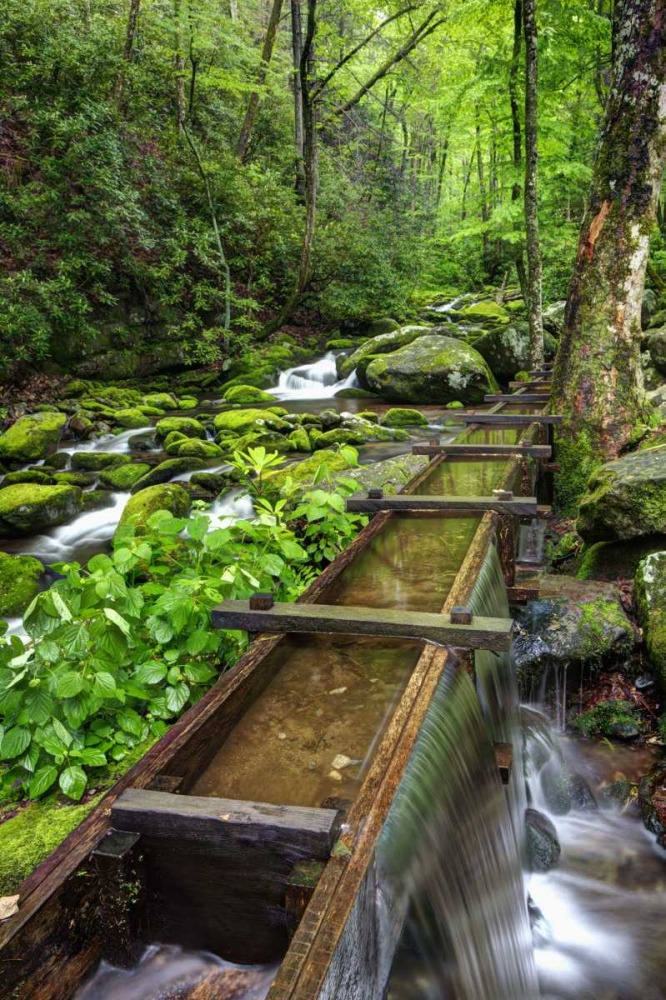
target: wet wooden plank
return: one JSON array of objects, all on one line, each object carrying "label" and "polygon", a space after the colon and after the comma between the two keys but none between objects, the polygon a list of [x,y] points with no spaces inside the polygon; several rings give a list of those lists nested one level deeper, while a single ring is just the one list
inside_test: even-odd
[{"label": "wet wooden plank", "polygon": [[528,426],[534,423],[550,425],[556,425],[561,423],[563,419],[561,415],[554,415],[541,413],[527,414],[495,413],[464,413],[456,410],[452,419],[468,424],[491,425],[500,427],[523,426]]},{"label": "wet wooden plank", "polygon": [[480,443],[470,444],[439,444],[415,445],[411,448],[414,455],[436,455],[443,452],[453,457],[460,456],[497,456],[520,455],[538,458],[550,458],[552,451],[551,445],[536,445],[531,442],[512,445],[504,444],[484,444]]},{"label": "wet wooden plank", "polygon": [[381,511],[390,510],[401,512],[408,512],[421,510],[464,511],[484,512],[490,510],[522,516],[537,516],[538,505],[536,497],[522,497],[504,500],[491,496],[426,495],[404,494],[379,498],[368,497],[366,493],[358,493],[347,499],[346,504],[347,510],[351,512],[376,513]]},{"label": "wet wooden plank", "polygon": [[513,764],[513,748],[511,743],[494,743],[494,750],[496,765],[500,775],[503,784],[507,786],[510,782]]},{"label": "wet wooden plank", "polygon": [[270,610],[250,610],[249,601],[229,600],[221,603],[212,612],[215,627],[254,632],[336,633],[425,639],[443,645],[481,649],[510,650],[513,622],[509,619],[474,617],[471,625],[452,624],[450,615],[400,610],[328,605],[302,605],[276,602]]},{"label": "wet wooden plank", "polygon": [[526,391],[533,389],[537,390],[541,389],[545,392],[551,390],[551,383],[546,379],[539,379],[519,381],[510,381],[508,384],[509,388],[518,389],[522,389]]},{"label": "wet wooden plank", "polygon": [[488,403],[495,403],[500,402],[521,404],[524,403],[535,403],[539,402],[544,403],[549,401],[550,397],[550,393],[534,393],[524,392],[526,393],[501,394],[503,393],[493,394],[488,394],[484,396],[484,401]]}]

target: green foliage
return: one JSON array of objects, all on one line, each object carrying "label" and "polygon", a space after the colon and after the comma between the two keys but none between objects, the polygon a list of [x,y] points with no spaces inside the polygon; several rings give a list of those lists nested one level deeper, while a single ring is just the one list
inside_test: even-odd
[{"label": "green foliage", "polygon": [[640,726],[640,722],[637,720],[635,707],[632,703],[619,700],[601,701],[592,708],[573,719],[573,727],[585,736],[598,735],[609,737],[616,735],[616,728],[623,725]]},{"label": "green foliage", "polygon": [[[97,554],[84,566],[71,562],[54,566],[63,577],[33,600],[22,619],[29,638],[5,637],[0,646],[0,759],[9,763],[3,781],[6,790],[19,786],[22,795],[38,798],[56,786],[70,799],[81,800],[92,772],[124,759],[140,743],[163,734],[169,724],[198,700],[224,668],[235,661],[248,642],[242,633],[215,630],[211,621],[211,608],[227,597],[245,598],[257,590],[272,590],[280,600],[292,600],[305,588],[318,568],[334,558],[367,519],[345,513],[344,497],[356,484],[342,482],[334,493],[318,489],[304,496],[294,511],[295,488],[291,498],[271,499],[265,488],[264,474],[283,460],[259,447],[234,458],[236,469],[255,499],[256,517],[217,526],[201,511],[186,519],[161,510],[151,514],[139,535],[131,522],[119,527],[111,555]],[[320,481],[327,475],[323,462]]]}]

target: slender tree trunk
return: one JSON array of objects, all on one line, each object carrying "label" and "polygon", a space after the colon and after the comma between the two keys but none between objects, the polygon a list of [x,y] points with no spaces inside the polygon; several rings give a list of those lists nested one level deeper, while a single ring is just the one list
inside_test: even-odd
[{"label": "slender tree trunk", "polygon": [[530,361],[533,368],[539,368],[544,362],[542,302],[542,265],[538,216],[538,45],[536,14],[536,0],[524,0],[523,16],[524,20],[526,59],[525,132],[526,166],[525,177],[525,207],[527,266],[527,304],[529,325]]},{"label": "slender tree trunk", "polygon": [[[477,172],[479,187],[481,206],[481,219],[483,223],[488,223],[489,217],[488,204],[481,137],[480,112],[478,105],[476,105],[475,112],[476,149],[477,167]],[[484,267],[488,267],[488,234],[485,228],[482,235],[483,245],[483,251]]]},{"label": "slender tree trunk", "polygon": [[663,0],[616,0],[613,76],[603,131],[595,163],[588,212],[583,224],[575,267],[567,299],[564,330],[554,372],[553,407],[566,418],[558,434],[558,460],[562,469],[557,485],[558,500],[565,509],[572,509],[584,490],[589,472],[602,461],[616,457],[630,440],[637,423],[645,418],[646,410],[640,361],[641,308],[648,257],[650,232],[654,225],[666,152],[666,48],[664,38],[666,12]]},{"label": "slender tree trunk", "polygon": [[300,199],[304,198],[305,189],[304,150],[303,105],[303,95],[300,68],[303,44],[300,0],[291,0],[292,51],[293,61],[294,119],[296,158],[295,190]]},{"label": "slender tree trunk", "polygon": [[176,122],[178,129],[182,131],[186,118],[186,95],[185,72],[185,57],[183,37],[183,17],[181,0],[174,0],[175,54],[175,79],[176,101]]},{"label": "slender tree trunk", "polygon": [[268,24],[262,50],[261,62],[256,81],[257,90],[252,93],[249,100],[237,147],[237,154],[242,163],[246,161],[251,135],[259,104],[259,91],[264,85],[271,60],[282,8],[282,0],[273,0]]},{"label": "slender tree trunk", "polygon": [[130,5],[128,17],[122,62],[116,82],[115,93],[116,101],[120,104],[122,101],[125,82],[126,66],[134,60],[136,39],[138,31],[138,24],[140,9],[140,0],[130,0]]},{"label": "slender tree trunk", "polygon": [[[523,25],[523,0],[514,0],[514,25],[513,48],[509,76],[509,93],[511,113],[513,148],[513,163],[515,174],[515,179],[512,189],[512,203],[521,200],[522,188],[519,179],[522,166],[522,133],[518,94],[518,78],[522,45]],[[524,242],[521,235],[515,245],[514,254],[515,266],[523,300],[527,303],[528,293],[524,259]]]}]

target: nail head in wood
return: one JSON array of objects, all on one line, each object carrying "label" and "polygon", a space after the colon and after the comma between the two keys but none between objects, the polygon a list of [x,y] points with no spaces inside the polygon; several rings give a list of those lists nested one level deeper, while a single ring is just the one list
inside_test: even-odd
[{"label": "nail head in wood", "polygon": [[372,488],[367,490],[367,495],[369,499],[379,500],[383,498],[384,494],[383,489],[379,488]]},{"label": "nail head in wood", "polygon": [[256,593],[250,597],[249,602],[250,610],[261,611],[272,610],[274,603],[274,599],[272,593]]},{"label": "nail head in wood", "polygon": [[473,615],[471,609],[467,606],[456,606],[451,609],[450,618],[452,624],[463,625],[467,625],[472,624]]},{"label": "nail head in wood", "polygon": [[494,497],[498,500],[503,501],[510,501],[514,499],[513,491],[501,489],[494,489],[492,492]]}]

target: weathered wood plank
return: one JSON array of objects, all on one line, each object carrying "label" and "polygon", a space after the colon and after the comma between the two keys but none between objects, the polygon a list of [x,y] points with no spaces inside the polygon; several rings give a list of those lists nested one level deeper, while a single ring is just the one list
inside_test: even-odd
[{"label": "weathered wood plank", "polygon": [[264,611],[250,610],[248,601],[227,600],[223,602],[212,611],[215,627],[254,632],[294,632],[337,633],[426,639],[442,645],[481,649],[510,650],[513,625],[512,620],[475,617],[471,625],[452,624],[450,615],[400,610],[332,605],[300,605],[288,603],[276,603],[272,609]]},{"label": "weathered wood plank", "polygon": [[466,424],[492,425],[500,427],[523,426],[528,426],[534,423],[549,425],[556,425],[562,423],[562,416],[542,413],[527,414],[495,413],[464,413],[456,410],[452,418]]},{"label": "weathered wood plank", "polygon": [[526,393],[501,394],[503,393],[493,394],[488,394],[484,396],[484,401],[488,403],[495,403],[500,402],[521,404],[526,403],[548,402],[550,398],[550,393],[532,393],[524,392]]},{"label": "weathered wood plank", "polygon": [[492,510],[502,513],[509,513],[519,516],[536,516],[538,508],[537,497],[522,497],[506,500],[491,496],[473,496],[401,494],[379,498],[370,498],[364,493],[358,493],[348,498],[346,502],[347,511],[353,512],[374,513],[386,510],[394,510],[400,512],[406,512],[422,510],[463,511],[484,511]]},{"label": "weathered wood plank", "polygon": [[548,445],[537,445],[531,443],[510,445],[506,444],[433,444],[413,445],[412,452],[416,455],[436,455],[444,452],[448,455],[455,457],[460,455],[464,456],[485,455],[491,456],[520,455],[538,458],[550,458],[553,449]]},{"label": "weathered wood plank", "polygon": [[538,390],[541,389],[544,391],[550,391],[552,387],[551,383],[545,379],[539,379],[520,381],[510,381],[508,384],[509,388],[516,389],[522,389],[528,391],[532,389]]},{"label": "weathered wood plank", "polygon": [[513,764],[513,746],[509,743],[494,743],[494,749],[496,764],[503,784],[507,786],[510,782]]}]

